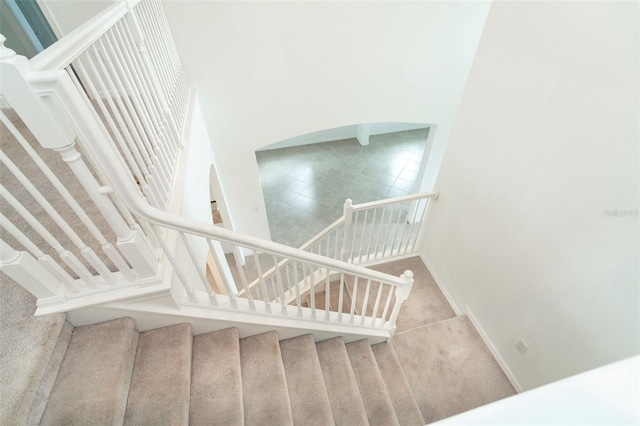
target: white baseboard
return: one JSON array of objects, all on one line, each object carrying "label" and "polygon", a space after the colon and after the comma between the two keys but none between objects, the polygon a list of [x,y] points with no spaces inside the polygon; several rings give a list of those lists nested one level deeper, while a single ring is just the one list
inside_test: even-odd
[{"label": "white baseboard", "polygon": [[492,342],[475,316],[468,306],[466,308],[466,314],[469,319],[478,332],[487,347],[492,354],[512,385],[518,393],[522,393],[523,389],[503,358]]},{"label": "white baseboard", "polygon": [[445,298],[454,311],[457,316],[463,315],[462,311],[459,309],[451,296],[443,285],[435,271],[426,259],[420,253],[420,258],[433,278],[439,288],[445,297]]}]

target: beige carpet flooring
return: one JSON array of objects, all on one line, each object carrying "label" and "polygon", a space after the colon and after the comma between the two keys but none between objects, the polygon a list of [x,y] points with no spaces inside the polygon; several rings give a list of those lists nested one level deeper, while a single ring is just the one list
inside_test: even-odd
[{"label": "beige carpet flooring", "polygon": [[516,392],[473,326],[465,315],[397,333],[392,342],[425,421],[428,423],[448,417],[512,395]]},{"label": "beige carpet flooring", "polygon": [[[430,423],[515,394],[516,392],[475,329],[466,316],[457,317],[433,278],[418,256],[371,267],[376,270],[397,276],[410,269],[414,274],[414,285],[410,296],[402,307],[397,320],[397,330],[392,343],[426,423]],[[359,290],[356,305],[361,306],[363,296]],[[346,286],[352,289],[352,284]]]}]

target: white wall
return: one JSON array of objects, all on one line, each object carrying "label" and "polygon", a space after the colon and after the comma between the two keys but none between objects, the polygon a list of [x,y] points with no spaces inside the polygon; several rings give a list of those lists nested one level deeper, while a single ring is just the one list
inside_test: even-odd
[{"label": "white wall", "polygon": [[[202,114],[198,97],[194,101],[192,114],[190,118],[190,131],[187,142],[183,169],[182,181],[175,185],[182,188],[180,215],[195,220],[212,224],[212,219],[210,203],[210,189],[209,182],[211,165],[214,161],[213,153],[210,145],[210,141]],[[176,259],[179,264],[188,266],[185,270],[190,285],[199,290],[205,290],[201,277],[192,267],[193,263],[182,243],[179,239]],[[208,245],[204,239],[196,236],[187,236],[190,243],[200,271],[205,271],[207,258],[209,251]],[[216,243],[214,248],[220,248],[220,244]]]},{"label": "white wall", "polygon": [[[640,353],[639,261],[639,96],[638,2],[495,2],[491,7],[438,179],[441,197],[433,203],[422,253],[440,283],[463,313],[468,306],[521,386],[527,389]],[[636,216],[607,217],[606,210],[626,209]],[[522,337],[531,349],[521,355],[514,344]]]},{"label": "white wall", "polygon": [[[269,144],[314,131],[360,123],[381,122],[437,123],[438,129],[430,159],[437,167],[445,146],[487,12],[489,2],[246,2],[225,1],[211,2],[172,1],[163,3],[189,80],[196,84],[217,161],[216,167],[227,198],[226,203],[238,231],[256,236],[269,237],[254,151]],[[425,177],[425,186],[434,183],[436,167],[431,167],[432,173]]]}]

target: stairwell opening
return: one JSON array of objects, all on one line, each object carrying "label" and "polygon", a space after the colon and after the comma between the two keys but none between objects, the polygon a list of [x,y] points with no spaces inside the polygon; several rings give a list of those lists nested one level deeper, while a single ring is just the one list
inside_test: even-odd
[{"label": "stairwell opening", "polygon": [[345,200],[349,198],[355,204],[407,195],[420,191],[429,153],[433,130],[429,124],[411,123],[369,123],[335,128],[306,134],[265,146],[256,152],[256,158],[267,217],[273,241],[296,247],[307,241],[341,216]]}]

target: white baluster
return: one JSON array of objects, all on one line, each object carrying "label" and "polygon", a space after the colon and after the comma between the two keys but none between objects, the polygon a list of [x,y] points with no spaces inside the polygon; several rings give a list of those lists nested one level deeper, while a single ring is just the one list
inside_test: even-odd
[{"label": "white baluster", "polygon": [[300,292],[299,284],[300,282],[298,274],[298,266],[297,262],[293,261],[293,268],[294,282],[296,298],[296,303],[298,311],[298,316],[301,317],[302,315],[302,310]]},{"label": "white baluster", "polygon": [[389,217],[388,222],[386,226],[383,248],[381,253],[381,257],[384,258],[386,257],[386,248],[387,250],[389,236],[393,219],[394,208],[395,204],[386,207],[390,210],[389,213]]},{"label": "white baluster", "polygon": [[255,249],[252,251],[255,264],[262,293],[262,296],[265,306],[264,306],[267,312],[270,313],[272,312],[271,307],[271,302],[268,297],[266,282],[265,282],[262,270],[259,259],[258,260],[258,255]]},{"label": "white baluster", "polygon": [[378,209],[376,206],[373,210],[373,217],[371,222],[370,233],[366,251],[366,260],[367,262],[370,260],[371,250],[370,252],[371,246],[371,241],[373,240],[374,236],[374,231],[376,219]]},{"label": "white baluster", "polygon": [[[309,264],[309,293],[311,306],[312,318],[315,320],[316,316],[315,289],[314,268],[312,264]],[[304,270],[304,263],[303,265],[303,272]]]},{"label": "white baluster", "polygon": [[380,219],[380,223],[378,227],[378,232],[376,237],[374,251],[374,255],[373,259],[376,260],[378,257],[380,242],[380,238],[382,234],[382,232],[384,220],[386,210],[384,206],[381,208],[382,212]]},{"label": "white baluster", "polygon": [[376,298],[372,314],[372,318],[371,325],[375,326],[376,319],[380,303],[383,286],[382,282],[379,282],[377,295]]},{"label": "white baluster", "polygon": [[330,317],[330,271],[327,269],[325,269],[325,275],[326,273],[325,282],[325,320],[329,321]]},{"label": "white baluster", "polygon": [[[183,232],[179,232],[180,239],[185,247],[195,269],[205,289],[209,295],[210,299],[214,305],[217,305],[218,303],[215,293],[213,292],[209,283],[206,277],[205,270],[205,265],[199,265],[192,247]],[[234,296],[230,294],[230,298]]]},{"label": "white baluster", "polygon": [[274,254],[273,259],[275,271],[275,277],[277,285],[277,289],[281,304],[281,310],[283,315],[287,314],[285,299],[283,289],[283,281],[280,269],[280,266],[276,256]]},{"label": "white baluster", "polygon": [[352,297],[352,301],[350,311],[350,321],[349,319],[350,324],[354,324],[355,314],[355,308],[357,296],[358,286],[358,276],[354,276],[354,282],[353,291],[351,297]]},{"label": "white baluster", "polygon": [[364,240],[365,232],[367,228],[368,208],[365,212],[361,233],[362,233],[359,247],[358,248],[358,262],[362,264],[362,249],[364,244]]},{"label": "white baluster", "polygon": [[365,320],[367,311],[367,307],[369,296],[371,285],[371,280],[369,279],[368,278],[364,298],[361,310],[361,325],[364,325]]},{"label": "white baluster", "polygon": [[342,322],[343,307],[344,295],[345,280],[345,276],[344,272],[341,272],[340,277],[339,301],[338,302],[338,322]]},{"label": "white baluster", "polygon": [[393,293],[393,287],[387,286],[390,287],[388,292],[387,295],[386,301],[383,312],[381,316],[381,325],[383,325],[386,320],[387,315]]}]

